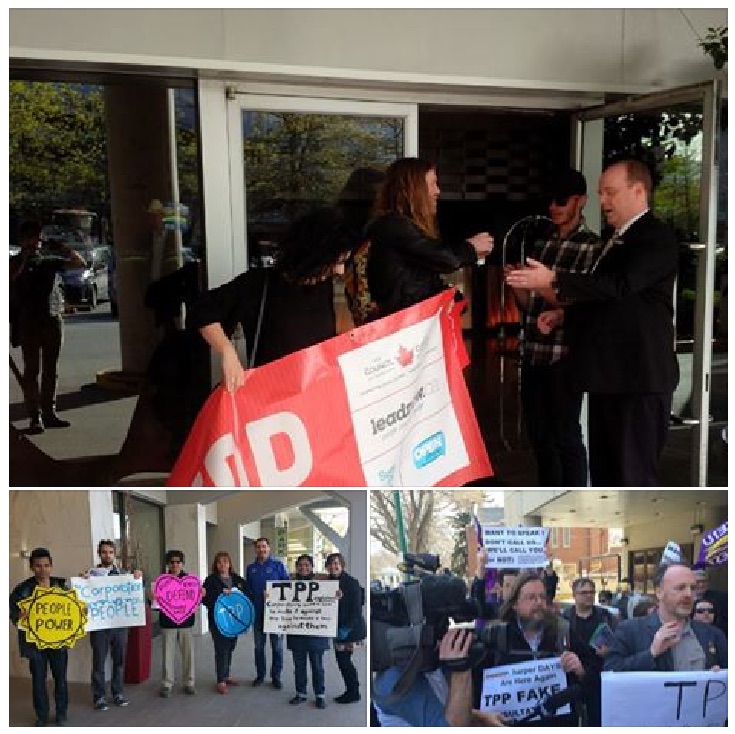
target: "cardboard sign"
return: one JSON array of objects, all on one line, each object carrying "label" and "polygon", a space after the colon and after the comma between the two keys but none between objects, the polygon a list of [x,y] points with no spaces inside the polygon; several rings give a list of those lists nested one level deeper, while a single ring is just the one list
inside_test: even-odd
[{"label": "cardboard sign", "polygon": [[717,672],[707,671],[685,672],[602,672],[602,726],[635,727],[691,727],[726,726],[727,714],[727,670]]},{"label": "cardboard sign", "polygon": [[191,575],[180,577],[169,574],[163,574],[155,580],[153,589],[154,597],[161,611],[178,626],[194,614],[199,605],[201,598],[201,583],[198,577]]},{"label": "cardboard sign", "polygon": [[549,529],[540,527],[503,527],[489,526],[483,528],[483,544],[487,552],[488,559],[485,567],[498,568],[538,568],[547,565],[548,561],[545,552],[545,546],[549,533]]},{"label": "cardboard sign", "polygon": [[700,564],[705,564],[708,566],[716,566],[728,563],[728,521],[724,521],[720,526],[709,531],[703,536],[697,561]]},{"label": "cardboard sign", "polygon": [[[566,676],[561,667],[560,658],[556,657],[520,663],[516,663],[483,670],[483,685],[480,710],[497,712],[510,719],[517,720],[528,715],[549,696],[556,694],[567,688]],[[558,716],[570,713],[572,708],[567,704],[554,713]]]},{"label": "cardboard sign", "polygon": [[493,474],[461,370],[469,363],[462,337],[459,306],[454,303],[451,289],[417,305],[248,372],[245,385],[233,396],[220,387],[211,395],[199,415],[168,480],[167,486],[455,486]]},{"label": "cardboard sign", "polygon": [[40,649],[58,649],[64,647],[72,647],[85,635],[85,624],[87,620],[87,608],[85,603],[79,599],[76,590],[66,591],[56,587],[44,588],[36,585],[32,596],[17,603],[21,611],[27,616],[20,628],[26,631],[26,640]]},{"label": "cardboard sign", "polygon": [[85,579],[81,577],[71,577],[71,585],[78,595],[87,605],[88,618],[85,628],[86,632],[104,629],[112,629],[145,625],[145,604],[143,580],[134,578],[132,574],[123,574],[119,575],[98,576]]},{"label": "cardboard sign", "polygon": [[311,580],[267,581],[264,623],[264,632],[309,636],[337,637],[338,599],[336,595],[339,587],[339,581]]},{"label": "cardboard sign", "polygon": [[249,598],[238,589],[234,588],[230,594],[220,594],[215,603],[214,612],[215,623],[222,636],[233,638],[247,632],[252,625],[255,618],[255,611],[252,603]]}]

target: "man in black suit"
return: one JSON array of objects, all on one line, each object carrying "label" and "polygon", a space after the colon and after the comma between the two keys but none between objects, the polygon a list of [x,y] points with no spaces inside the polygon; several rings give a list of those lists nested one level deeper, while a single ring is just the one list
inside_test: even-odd
[{"label": "man in black suit", "polygon": [[717,667],[727,669],[727,641],[723,633],[714,626],[690,619],[695,597],[696,582],[694,574],[687,565],[678,563],[660,566],[654,579],[654,587],[659,604],[657,613],[629,619],[620,623],[616,628],[610,650],[604,664],[604,671],[678,671],[707,670]]},{"label": "man in black suit", "polygon": [[[527,268],[517,269],[505,277],[512,287],[539,290],[551,288],[564,308],[564,321],[569,343],[569,372],[572,383],[589,394],[589,448],[590,482],[592,486],[657,486],[660,456],[667,436],[673,391],[680,377],[674,348],[673,299],[679,252],[673,232],[648,210],[652,184],[649,170],[641,161],[623,160],[607,167],[600,178],[599,191],[602,209],[614,232],[594,267],[587,273],[557,273],[530,259]],[[539,317],[539,328],[543,328],[543,315]]]}]

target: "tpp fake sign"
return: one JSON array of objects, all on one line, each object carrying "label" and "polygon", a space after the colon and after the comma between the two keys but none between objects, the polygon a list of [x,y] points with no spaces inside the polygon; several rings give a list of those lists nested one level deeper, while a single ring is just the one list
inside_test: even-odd
[{"label": "tpp fake sign", "polygon": [[166,616],[177,624],[181,624],[195,613],[201,599],[201,582],[196,576],[190,575],[180,577],[169,574],[163,574],[157,578],[154,584],[153,594],[160,608]]},{"label": "tpp fake sign", "polygon": [[670,672],[602,672],[602,726],[633,727],[649,726],[672,727],[722,727],[727,725],[727,669],[722,671]]},{"label": "tpp fake sign", "polygon": [[26,633],[26,640],[40,649],[58,649],[64,647],[73,647],[77,641],[84,636],[87,611],[85,603],[79,599],[75,590],[66,591],[57,587],[45,588],[36,585],[32,596],[17,603],[24,617],[22,626]]},{"label": "tpp fake sign", "polygon": [[85,628],[87,632],[103,629],[111,629],[145,625],[145,603],[143,583],[142,579],[136,579],[130,574],[123,575],[99,576],[87,578],[72,577],[71,584],[81,599],[87,604],[88,620]]},{"label": "tpp fake sign", "polygon": [[167,486],[456,486],[493,473],[461,370],[469,363],[462,338],[459,306],[453,302],[453,292],[449,290],[415,306],[248,372],[245,385],[233,396],[221,388],[215,391],[202,409],[169,478]]},{"label": "tpp fake sign", "polygon": [[549,532],[548,528],[536,527],[505,527],[485,526],[483,530],[483,545],[487,552],[487,560],[486,567],[495,568],[534,568],[546,566],[548,560],[545,553],[545,546]]},{"label": "tpp fake sign", "polygon": [[338,600],[337,593],[340,582],[313,579],[267,582],[264,621],[264,632],[309,636],[336,637],[337,633]]},{"label": "tpp fake sign", "polygon": [[[560,658],[549,658],[523,663],[516,663],[483,670],[483,684],[480,709],[497,712],[513,720],[518,720],[529,714],[548,697],[558,693],[567,687],[566,676],[561,667]],[[558,716],[570,713],[571,707],[567,704],[555,712]]]}]

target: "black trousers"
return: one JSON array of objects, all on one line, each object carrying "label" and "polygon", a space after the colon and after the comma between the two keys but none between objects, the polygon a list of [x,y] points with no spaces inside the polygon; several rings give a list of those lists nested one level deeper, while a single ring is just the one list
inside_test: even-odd
[{"label": "black trousers", "polygon": [[338,667],[342,675],[347,693],[353,695],[359,694],[359,682],[357,670],[352,662],[352,650],[347,650],[343,651],[335,650],[335,654]]},{"label": "black trousers", "polygon": [[37,719],[42,722],[47,722],[49,717],[49,702],[46,684],[47,672],[50,667],[54,683],[54,694],[56,715],[66,715],[68,704],[67,670],[68,652],[67,648],[41,650],[34,648],[27,652],[32,680],[33,704]]},{"label": "black trousers", "polygon": [[524,364],[522,368],[522,404],[527,432],[536,458],[538,486],[554,486],[577,487],[587,486],[587,455],[582,436],[580,417],[583,393],[572,389],[567,385],[565,363],[563,359],[548,365],[538,365]]},{"label": "black trousers", "polygon": [[128,628],[120,628],[116,629],[105,629],[91,632],[89,636],[93,654],[91,679],[93,703],[105,698],[106,688],[105,663],[109,651],[112,661],[111,692],[113,696],[122,695],[123,691],[125,654],[127,648]]},{"label": "black trousers", "polygon": [[672,394],[589,394],[589,435],[590,481],[592,486],[658,486],[660,457],[667,438],[672,399]]}]

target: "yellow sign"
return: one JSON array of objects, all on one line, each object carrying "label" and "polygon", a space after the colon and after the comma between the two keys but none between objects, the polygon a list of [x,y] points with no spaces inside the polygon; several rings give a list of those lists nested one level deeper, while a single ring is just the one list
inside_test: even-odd
[{"label": "yellow sign", "polygon": [[78,598],[76,590],[66,591],[57,587],[45,588],[36,585],[32,596],[17,603],[24,617],[20,627],[26,631],[26,640],[40,649],[58,649],[64,647],[72,647],[84,636],[87,617],[87,604]]}]

